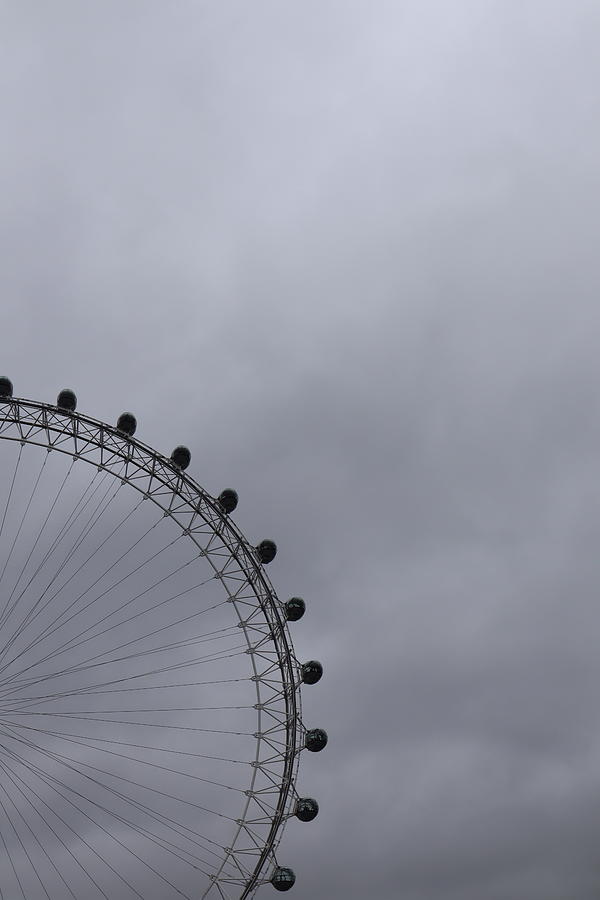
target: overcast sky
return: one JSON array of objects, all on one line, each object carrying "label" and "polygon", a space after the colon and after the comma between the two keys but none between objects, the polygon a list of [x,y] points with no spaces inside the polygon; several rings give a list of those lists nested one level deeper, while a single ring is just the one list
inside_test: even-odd
[{"label": "overcast sky", "polygon": [[600,603],[599,218],[600,8],[596,0],[257,0],[76,2],[15,0],[0,4],[0,369],[12,378],[17,396],[52,401],[62,386],[76,390],[81,411],[111,422],[127,408],[138,416],[138,437],[166,453],[181,442],[192,449],[191,474],[212,493],[231,485],[241,496],[234,518],[250,538],[274,537],[280,551],[269,572],[281,597],[304,595],[309,612],[293,629],[298,657],[322,659],[326,676],[304,695],[305,722],[329,730],[327,750],[303,757],[299,785],[322,804],[313,824],[289,823],[278,856],[297,871],[297,898],[374,900],[590,900],[599,896],[600,764]]}]

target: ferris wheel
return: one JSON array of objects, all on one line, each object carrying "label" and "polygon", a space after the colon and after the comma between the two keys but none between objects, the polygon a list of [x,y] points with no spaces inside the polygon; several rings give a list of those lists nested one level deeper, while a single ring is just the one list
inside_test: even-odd
[{"label": "ferris wheel", "polygon": [[9,378],[0,378],[0,837],[0,900],[97,900],[237,899],[250,897],[265,883],[285,892],[295,884],[294,871],[277,863],[276,851],[288,819],[309,823],[318,814],[318,802],[297,792],[298,763],[302,751],[318,752],[328,744],[325,730],[303,725],[299,688],[319,682],[323,668],[317,660],[297,661],[288,626],[303,617],[306,605],[299,597],[280,602],[264,568],[277,554],[273,541],[249,542],[230,518],[239,498],[230,488],[213,497],[189,477],[190,450],[180,445],[167,458],[135,438],[136,417],[124,412],[113,426],[77,413],[75,393],[61,390],[55,405],[15,398]]}]

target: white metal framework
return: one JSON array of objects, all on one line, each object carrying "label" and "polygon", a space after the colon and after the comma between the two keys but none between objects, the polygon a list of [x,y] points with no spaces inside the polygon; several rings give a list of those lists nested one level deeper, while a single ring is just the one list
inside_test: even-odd
[{"label": "white metal framework", "polygon": [[[288,870],[277,868],[275,854],[284,824],[296,811],[298,755],[306,744],[299,689],[304,673],[293,652],[284,605],[277,597],[255,547],[240,532],[222,506],[171,460],[114,426],[54,405],[0,396],[0,445],[13,448],[10,465],[3,462],[4,501],[0,500],[0,724],[0,899],[4,873],[27,900],[72,896],[119,898],[248,898],[266,881],[285,891]],[[40,500],[54,457],[64,457],[64,477]],[[198,634],[193,629],[198,619],[228,612],[233,614]],[[75,503],[67,489],[83,469],[90,474],[79,478]],[[23,565],[14,548],[24,541]],[[31,522],[38,507],[39,529]],[[60,508],[64,518],[51,525]],[[174,569],[167,569],[167,547]],[[223,801],[222,812],[210,804]]]}]

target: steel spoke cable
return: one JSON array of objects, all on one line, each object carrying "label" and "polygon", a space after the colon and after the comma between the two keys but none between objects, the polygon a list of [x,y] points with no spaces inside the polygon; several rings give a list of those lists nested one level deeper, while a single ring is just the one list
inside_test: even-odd
[{"label": "steel spoke cable", "polygon": [[[238,631],[237,625],[230,625],[214,631],[182,639],[136,652],[136,654],[122,658],[124,659],[143,656],[166,650],[192,646],[197,644],[220,640],[221,636],[231,636]],[[148,637],[163,632],[177,623],[169,623],[159,628],[110,648],[102,653],[88,659],[87,662],[100,658],[136,643]],[[181,621],[186,621],[212,611],[228,601],[219,601],[218,603],[185,617]],[[230,632],[230,634],[223,635],[224,632]]]},{"label": "steel spoke cable", "polygon": [[133,748],[165,753],[192,758],[208,759],[245,765],[250,765],[249,761],[188,751],[178,750],[168,747],[159,747],[152,745],[146,745],[119,740],[112,738],[104,738],[87,735],[75,734],[68,732],[56,732],[51,730],[36,728],[35,726],[20,724],[13,726],[23,729],[41,734],[52,736],[68,741],[72,738],[87,741],[91,741],[111,744]]},{"label": "steel spoke cable", "polygon": [[[0,697],[0,703],[6,704],[43,702],[73,696],[94,696],[98,694],[109,694],[124,693],[129,691],[154,690],[154,686],[98,691],[92,690],[96,685],[92,685],[65,691],[59,691],[49,694],[38,696],[13,697],[9,696]],[[121,659],[140,658],[147,655],[167,650],[180,649],[224,639],[231,637],[237,629],[233,626],[226,626],[216,632],[201,634],[193,638],[189,638],[156,647],[127,656]],[[31,686],[47,680],[51,677],[61,677],[67,674],[71,674],[72,669],[47,674],[24,686]],[[146,677],[146,673],[127,674],[106,684],[126,682],[133,678]],[[196,681],[195,685],[224,683],[228,680]],[[111,650],[110,652],[135,643],[139,639],[134,639]],[[200,659],[213,659],[217,661],[220,657],[212,653]],[[19,691],[22,686],[13,687],[6,694],[13,694]],[[174,688],[183,686],[178,684],[162,686]],[[13,707],[1,705],[0,709],[10,709]],[[156,689],[162,687],[158,685]]]},{"label": "steel spoke cable", "polygon": [[[208,861],[198,857],[193,853],[177,846],[165,838],[155,834],[141,825],[132,822],[114,810],[108,809],[101,804],[87,797],[61,781],[62,785],[75,794],[129,827],[137,833],[145,837],[151,842],[193,868],[198,870],[198,866],[180,854],[185,853],[195,860],[209,866]],[[90,781],[96,786],[111,794],[140,811],[156,822],[163,824],[152,809],[143,805],[117,790],[107,785],[95,778],[68,765],[73,772]],[[81,765],[114,777],[114,774],[77,761]],[[70,756],[63,759],[72,759]],[[209,875],[208,871],[202,874]]]},{"label": "steel spoke cable", "polygon": [[[117,688],[110,690],[96,690],[84,688],[30,697],[21,700],[16,698],[8,702],[30,704],[50,700],[54,701],[72,697],[109,695],[145,691],[155,691],[167,689],[180,689],[184,687],[206,685],[215,685],[225,682],[214,680],[212,681],[207,681],[185,682],[180,684],[154,685],[150,685],[145,687],[127,688]],[[250,681],[250,677],[245,679],[231,679],[230,682],[237,681]],[[118,681],[126,681],[130,679],[126,677]]]},{"label": "steel spoke cable", "polygon": [[[157,648],[143,653],[138,652],[126,655],[113,660],[106,660],[99,662],[86,661],[74,666],[67,667],[56,672],[46,673],[35,679],[35,683],[76,673],[80,674],[87,670],[139,658],[159,651],[164,648]],[[212,654],[202,657],[198,657],[190,661],[163,666],[143,673],[131,674],[130,680],[137,678],[169,671],[173,671],[227,658],[241,654],[246,652],[246,644],[241,644],[229,649],[236,651],[228,655]],[[103,657],[112,652],[115,648],[97,655],[96,659]]]},{"label": "steel spoke cable", "polygon": [[[17,707],[8,705],[1,705],[0,711],[7,712],[19,711],[33,704],[52,702],[66,697],[110,695],[125,693],[130,691],[153,690],[160,689],[161,686],[150,686],[131,689],[120,689],[99,691],[91,690],[86,687],[77,689],[39,696],[6,698],[4,704],[21,704]],[[189,646],[190,640],[178,642],[174,645],[164,645],[155,649],[151,652],[156,652],[173,647]],[[240,707],[216,706],[204,708],[208,709],[242,708]],[[201,638],[193,643],[203,643],[207,640],[216,640],[216,638]],[[218,681],[205,682],[194,682],[188,684],[218,684]],[[124,676],[117,681],[128,681],[133,677],[140,676]],[[186,685],[175,684],[162,687],[180,688]],[[231,636],[225,633],[224,638]]]},{"label": "steel spoke cable", "polygon": [[[158,823],[163,824],[167,823],[171,827],[176,826],[175,833],[182,837],[202,850],[208,852],[221,859],[223,853],[218,853],[209,847],[206,847],[189,837],[185,832],[187,831],[192,834],[197,835],[194,831],[184,826],[179,826],[178,823],[161,813],[160,814],[138,801],[129,800],[133,806],[141,811],[145,812]],[[210,868],[215,863],[195,855],[186,850],[182,851],[189,854],[188,855]],[[20,781],[23,786],[35,793],[32,788],[11,769],[15,778]],[[47,820],[39,813],[40,816],[57,838],[60,839],[56,833],[47,822]],[[124,796],[119,791],[114,791],[115,795],[119,797]],[[203,835],[197,834],[198,837],[205,839]],[[208,871],[202,874],[209,875]]]},{"label": "steel spoke cable", "polygon": [[[179,574],[185,568],[195,561],[196,557],[180,565],[145,589],[122,604],[116,609],[107,614],[59,646],[50,654],[37,661],[40,663],[80,646],[90,640],[94,640],[98,637],[141,616],[145,616],[150,612],[205,585],[215,579],[213,575],[201,582],[160,601],[153,605],[111,626],[103,631],[92,635],[84,640],[73,643],[85,634],[116,614],[121,612],[132,603],[154,590],[160,585],[175,575]],[[91,601],[58,628],[62,627],[98,600],[101,599],[125,581],[129,575],[114,584],[98,597]],[[178,540],[179,536],[170,544],[166,549]],[[154,560],[158,554],[154,554],[150,559]],[[206,611],[202,609],[198,614]]]},{"label": "steel spoke cable", "polygon": [[[197,781],[219,787],[239,793],[245,793],[244,789],[239,788],[189,773],[180,771],[168,766],[143,760],[117,751],[102,748],[101,752],[157,769]],[[66,755],[65,758],[82,765],[88,766],[93,769],[98,768],[74,759]],[[96,769],[114,777],[120,777],[111,772],[107,772],[101,769]],[[74,740],[70,740],[71,743],[79,744],[83,746],[80,741]],[[132,782],[138,786],[143,786],[136,782]]]},{"label": "steel spoke cable", "polygon": [[[46,607],[48,603],[43,604],[42,609],[38,609],[47,592],[69,562],[82,539],[81,535],[77,535],[73,546],[68,550],[58,568],[34,604],[21,621],[17,629],[18,633],[23,631]],[[13,605],[13,609],[42,569],[47,561],[51,558],[61,542],[71,529],[75,523],[85,507],[84,506],[63,533],[53,544],[44,557],[27,584]],[[86,529],[91,521],[95,524],[99,519],[97,512],[111,489],[110,483],[108,489],[96,506],[83,529],[84,538],[87,534]],[[115,496],[121,486],[121,485],[115,490]],[[2,660],[4,652],[0,656]],[[101,481],[98,487],[103,483]]]},{"label": "steel spoke cable", "polygon": [[[75,537],[74,541],[67,552],[56,574],[52,579],[52,583],[54,582],[63,569],[70,561],[73,556],[98,523],[104,514],[110,507],[114,499],[122,488],[123,484],[121,480],[111,495],[112,486],[112,482],[109,482],[107,489],[98,501],[81,530]],[[85,507],[84,506],[70,524],[60,539],[60,543],[69,531],[71,530]],[[115,473],[115,477],[119,478],[119,473]],[[99,488],[105,479],[103,478],[100,483]],[[124,470],[124,463],[120,471]]]},{"label": "steel spoke cable", "polygon": [[[221,661],[237,656],[244,655],[247,651],[244,645],[238,645],[237,648],[227,648],[226,652],[218,654],[211,654],[188,661],[180,663],[175,663],[168,666],[164,666],[141,673],[137,673],[130,676],[129,681],[138,678],[145,678],[149,675],[160,674],[175,671],[209,663]],[[142,654],[131,654],[118,660],[110,660],[93,664],[89,666],[81,666],[77,671],[81,672],[87,669],[113,664],[113,662],[135,659]],[[53,677],[62,677],[66,674],[75,674],[77,670],[73,667],[70,669],[48,675],[40,680],[47,680]]]},{"label": "steel spoke cable", "polygon": [[[197,617],[212,609],[208,608],[196,612],[161,626],[158,628],[118,645],[107,652],[112,652],[139,642]],[[148,652],[159,650],[177,648],[210,640],[209,635],[220,635],[220,637],[212,637],[215,641],[221,639],[223,632],[235,633],[237,626],[231,625],[215,631],[184,639],[168,644],[162,645],[158,648],[149,648]],[[48,656],[43,658],[40,663],[56,657],[79,647],[88,642],[97,638],[119,626],[144,615],[144,610],[142,612],[110,627],[99,633],[88,637],[76,643],[63,648],[62,646]],[[164,600],[158,605],[162,605],[168,601]]]},{"label": "steel spoke cable", "polygon": [[[227,626],[214,632],[204,633],[197,636],[168,644],[164,644],[146,651],[142,654],[159,652],[165,650],[177,649],[229,638],[237,631],[236,626]],[[100,693],[112,694],[117,693],[123,693],[124,689],[119,690],[98,692],[84,688],[80,688],[73,691],[59,692],[39,697],[12,698],[8,697],[0,698],[0,702],[26,704],[55,700],[64,696],[91,696]],[[133,639],[113,649],[121,649],[134,643],[150,635],[145,635],[140,638]],[[121,682],[127,680],[134,676],[127,676],[117,680]],[[13,710],[11,706],[1,706],[0,709]],[[158,632],[165,630],[168,626],[162,627]],[[154,689],[150,686],[144,690]],[[179,685],[172,685],[172,687],[179,687]],[[135,690],[142,690],[141,687]]]},{"label": "steel spoke cable", "polygon": [[[48,900],[52,900],[49,895],[29,852],[17,830],[16,826],[10,817],[9,817],[13,830],[17,838],[19,844],[23,852],[27,858],[38,881]],[[0,782],[0,789],[17,810],[18,812],[16,805],[10,796],[5,785]],[[7,814],[4,805],[2,804],[5,814]],[[2,802],[0,799],[0,805]]]},{"label": "steel spoke cable", "polygon": [[[94,484],[100,475],[100,467],[92,472],[88,483],[61,525],[42,558],[44,563],[52,555],[63,539],[100,489],[109,476],[109,472],[104,472],[95,488]],[[51,515],[70,476],[75,464],[74,458],[64,478],[58,493],[50,508],[49,515]],[[48,519],[48,515],[44,521],[44,525]]]},{"label": "steel spoke cable", "polygon": [[[0,540],[3,533],[6,520],[11,501],[14,488],[18,472],[25,443],[21,440],[19,451],[15,465],[2,517],[0,524]],[[4,614],[4,609],[1,617],[0,615],[0,623]],[[8,561],[8,559],[6,560],[5,567]],[[4,575],[4,568],[2,573]]]},{"label": "steel spoke cable", "polygon": [[[0,574],[0,585],[1,585],[9,562],[11,558],[18,539],[22,529],[41,478],[47,463],[48,455],[46,454],[43,459],[42,464],[32,489],[28,502],[26,506],[19,525]],[[2,621],[7,608],[10,602],[10,595],[6,601],[5,605],[0,616],[0,621]]]},{"label": "steel spoke cable", "polygon": [[0,539],[3,532],[6,519],[12,496],[17,475],[19,468],[24,445],[24,442],[21,442],[17,459],[13,473],[7,498],[1,522],[0,523]]},{"label": "steel spoke cable", "polygon": [[[217,661],[223,658],[229,658],[229,655],[223,656],[219,654],[212,653],[194,660],[184,663],[178,663],[173,666],[167,668],[174,669],[183,668],[196,663]],[[48,702],[49,699],[54,701],[62,695],[59,694],[55,695],[49,695],[41,700],[26,697],[22,698],[17,697],[6,702],[15,703],[28,704],[38,702]],[[119,681],[129,681],[133,678],[146,677],[148,673],[142,673],[134,675],[125,676]],[[65,696],[78,696],[82,692],[84,695],[95,694],[96,692],[81,691],[67,692]],[[20,708],[10,707],[2,707],[2,711],[7,713],[20,711]],[[190,682],[193,684],[214,684],[220,682],[210,681],[208,682]],[[213,707],[205,707],[212,709],[226,709],[231,707],[223,706],[217,706]],[[152,652],[157,652],[166,648],[165,647],[156,647]],[[150,686],[144,690],[153,690],[153,686]],[[172,685],[172,687],[181,687],[181,685]],[[226,648],[227,651],[237,648]],[[114,693],[111,691],[107,691],[103,693]],[[251,679],[239,679],[248,681]],[[114,692],[115,693],[122,693],[122,691]],[[154,671],[148,674],[155,674]],[[120,711],[124,712],[126,710],[116,710]],[[204,642],[201,640],[196,643]]]},{"label": "steel spoke cable", "polygon": [[[249,709],[254,708],[254,704],[248,705],[201,706],[171,707],[162,708],[154,707],[147,708],[119,709],[95,709],[93,713],[104,714],[130,714],[148,712],[164,713],[167,712],[184,712],[215,711]],[[25,715],[41,715],[58,716],[63,714],[45,711],[39,711],[28,709],[16,709],[2,710],[2,714],[9,716],[14,714]],[[90,710],[74,710],[64,714],[68,716],[75,716],[87,714]],[[135,722],[129,723],[135,725]]]},{"label": "steel spoke cable", "polygon": [[[94,472],[90,481],[70,512],[48,548],[44,554],[36,572],[37,575],[41,569],[56,551],[58,547],[83,513],[88,505],[92,502],[95,496],[101,489],[103,484],[109,477],[109,472],[104,472],[97,485],[93,487],[95,482],[99,475],[99,469]],[[61,491],[64,486],[75,463],[74,459],[69,469],[61,486]],[[89,490],[91,493],[87,496]]]},{"label": "steel spoke cable", "polygon": [[[74,648],[69,647],[64,650],[60,646],[46,656],[36,661],[24,669],[4,679],[3,687],[9,686],[14,680],[30,670],[49,660],[53,659],[65,652]],[[205,642],[204,639],[198,641],[194,638],[188,638],[155,648],[150,648],[130,656],[121,658],[114,661],[120,661],[123,659],[131,658],[157,652],[161,650],[178,648],[182,646]],[[100,658],[104,657],[134,643],[138,642],[139,638],[135,638],[128,641],[110,648],[87,659],[86,664]],[[212,611],[228,601],[219,601],[219,602],[203,609],[193,614],[193,617]],[[61,674],[72,670],[68,668],[60,670]],[[237,626],[227,626],[227,628],[236,629]],[[48,676],[42,676],[42,678],[56,674],[48,672]],[[170,626],[165,625],[164,629]]]},{"label": "steel spoke cable", "polygon": [[[188,661],[176,663],[161,668],[152,672],[174,671],[179,669],[217,661],[247,652],[245,644],[238,644],[231,647],[222,649]],[[142,651],[137,651],[115,659],[97,663],[93,665],[111,665],[118,662],[128,661],[138,659],[170,649],[179,649],[182,644],[188,646],[187,642],[177,642],[165,645]],[[86,663],[79,667],[74,666],[62,670],[57,674],[65,675],[92,667]],[[102,658],[121,647],[118,647],[97,655],[91,659]],[[193,643],[202,643],[205,641],[201,640]],[[139,676],[133,674],[132,678]],[[236,651],[231,653],[228,651]]]},{"label": "steel spoke cable", "polygon": [[[89,481],[53,538],[42,558],[44,562],[52,555],[70,530],[105,482],[109,477],[109,473],[105,471],[95,488],[94,484],[98,478],[101,470],[97,468],[91,475]],[[50,509],[50,515],[58,501],[75,465],[75,459],[73,459],[65,475],[58,493]]]},{"label": "steel spoke cable", "polygon": [[[141,499],[138,504],[117,524],[111,532],[89,557],[85,560],[56,593],[49,598],[46,603],[30,621],[29,624],[42,612],[44,608],[55,599],[66,586],[90,561],[105,545],[114,535],[119,528],[135,513],[143,501]],[[18,627],[11,638],[7,643],[4,653],[22,633],[22,627]]]},{"label": "steel spoke cable", "polygon": [[[112,591],[156,559],[158,555],[171,547],[183,536],[179,534],[174,540],[150,556],[136,568],[124,576],[91,600],[84,606],[63,622],[57,624],[61,617],[75,605],[95,586],[153,530],[157,527],[161,520],[158,520],[107,569],[81,594],[76,597],[67,608],[60,613],[44,630],[41,634],[19,653],[21,655],[67,625],[71,620],[84,612],[92,605],[105,597]],[[168,577],[180,571],[184,566],[192,563],[192,559],[153,585],[154,588]],[[6,669],[18,657],[16,657],[0,669],[0,673]],[[35,662],[36,665],[54,654],[54,650],[49,656]],[[50,598],[49,602],[55,598]]]},{"label": "steel spoke cable", "polygon": [[[173,575],[177,574],[194,561],[195,557],[167,575],[155,582],[150,586],[123,603],[116,609],[111,611],[76,635],[70,640],[75,640],[85,634],[90,630],[97,627],[102,624],[114,615],[122,611],[132,603],[153,590]],[[184,589],[169,597],[162,600],[134,615],[117,623],[99,634],[103,634],[111,630],[150,612],[164,605],[182,597],[191,592],[198,589],[215,580],[216,576],[213,574],[204,580]],[[95,638],[100,635],[94,635]],[[159,554],[155,554],[154,558]]]},{"label": "steel spoke cable", "polygon": [[[82,534],[77,537],[74,544],[63,559],[55,573],[44,589],[39,598],[18,627],[17,633],[20,633],[34,621],[55,598],[60,592],[60,590],[53,595],[40,606],[45,595],[68,564],[74,554],[90,532],[100,519],[122,486],[120,483],[112,496],[103,508],[98,512],[92,512],[92,525],[85,526]],[[105,501],[106,493],[100,501],[100,505]],[[5,666],[0,668],[0,672],[4,670]],[[110,484],[107,493],[110,493]]]},{"label": "steel spoke cable", "polygon": [[[63,876],[41,842],[38,836],[33,830],[12,798],[11,801],[24,824],[25,824],[33,838],[58,876],[73,898],[77,900],[77,898],[65,880]],[[9,773],[5,764],[0,761],[0,767],[4,772],[7,777],[16,789],[27,802],[42,821],[45,821],[42,815],[25,795],[21,789]]]},{"label": "steel spoke cable", "polygon": [[[24,574],[36,548],[58,502],[69,477],[75,464],[75,460],[72,460],[68,470],[48,511],[45,518],[42,523],[35,540],[8,599],[11,600]],[[9,616],[37,575],[44,563],[46,559],[50,554],[49,550],[23,590],[7,614]],[[4,620],[0,620],[0,628],[2,625]],[[97,472],[91,482],[97,477]],[[52,547],[57,539],[56,537]]]},{"label": "steel spoke cable", "polygon": [[[21,760],[19,760],[26,768],[37,774],[39,778],[59,796],[69,804],[95,826],[99,828],[109,837],[126,849],[130,849],[124,845],[101,825],[60,791],[56,788],[55,783],[58,783],[61,787],[71,791],[76,794],[77,792],[69,788],[66,784],[50,774],[39,769],[33,763],[26,763]],[[106,864],[141,900],[145,900],[127,880],[102,856],[86,841],[83,842]],[[129,850],[134,856],[136,855],[133,851]],[[88,802],[93,804],[93,800]],[[75,829],[71,829],[76,834]]]},{"label": "steel spoke cable", "polygon": [[[81,836],[79,831],[75,829],[58,814],[55,808],[49,806],[40,794],[28,783],[21,779],[22,783],[31,791],[38,801],[44,805],[61,823],[105,865],[125,883],[134,890],[104,858]],[[17,756],[14,752],[0,745],[0,749],[4,749],[10,757],[56,792],[54,786],[47,780],[48,774],[33,764],[25,762],[22,757]],[[52,829],[57,838],[83,872],[92,882],[106,900],[110,899],[88,871],[56,832]],[[18,777],[16,773],[11,769],[14,775]]]},{"label": "steel spoke cable", "polygon": [[[110,864],[78,831],[74,829],[54,810],[40,797],[40,800],[47,808],[52,810],[55,816],[106,866],[137,896],[142,900],[144,900],[143,896],[131,885],[129,881]],[[59,796],[73,807],[94,825],[99,825],[57,789],[52,782],[57,780],[33,764],[27,763],[18,757],[13,753],[12,755],[17,761],[40,779],[45,784],[49,787]],[[110,900],[104,891],[99,887],[100,890],[106,900]],[[98,826],[110,837],[113,837],[102,826]],[[59,780],[58,784],[63,784]]]},{"label": "steel spoke cable", "polygon": [[[125,688],[116,689],[109,691],[101,690],[115,684],[120,684],[130,681],[134,678],[146,677],[146,674],[154,673],[143,673],[135,675],[128,675],[115,679],[104,681],[67,691],[60,691],[52,694],[42,695],[36,699],[45,699],[51,697],[58,698],[70,696],[119,692],[119,693],[197,686],[204,686],[222,684],[228,684],[251,680],[250,676],[226,679],[216,679],[188,682]],[[16,687],[14,685],[5,693],[13,693],[23,687],[27,688],[44,682],[52,676],[42,676],[41,678],[37,678]],[[54,677],[60,677],[60,672]],[[0,700],[3,699],[0,693]],[[11,702],[9,697],[7,702]]]},{"label": "steel spoke cable", "polygon": [[[6,842],[4,836],[5,828],[0,828],[0,836],[5,852],[6,856],[10,862],[13,873],[23,896],[26,900],[22,884],[11,855],[9,847]],[[0,801],[0,806],[4,812],[7,819],[13,829],[14,827],[12,821],[8,815],[6,809]],[[0,750],[2,749],[0,745]]]},{"label": "steel spoke cable", "polygon": [[[4,847],[7,856],[9,860],[14,874],[24,900],[27,900],[23,888],[21,881],[16,869],[11,855],[3,834],[3,830],[0,829],[0,838]],[[0,806],[13,829],[12,822],[5,809],[4,805],[0,798]]]},{"label": "steel spoke cable", "polygon": [[39,803],[43,803],[47,806],[39,794],[32,788],[30,784],[23,779],[6,763],[1,764],[5,770],[10,770],[15,778],[22,785],[20,792],[26,801],[33,807],[54,837],[69,854],[76,864],[80,867],[83,872],[92,882],[98,890],[105,898],[106,896],[97,883],[81,863],[74,855],[68,846],[40,810],[25,793],[24,789],[30,791]]},{"label": "steel spoke cable", "polygon": [[[166,816],[164,813],[158,813],[150,807],[146,806],[139,801],[135,801],[130,798],[127,798],[129,802],[134,803],[153,813],[155,815],[159,815],[172,826],[176,826],[177,828],[187,832],[215,847],[222,851],[222,846],[217,842],[192,828]],[[203,850],[212,854],[220,858],[221,854],[213,850],[211,846],[205,846],[187,838],[190,842],[195,843]],[[59,733],[53,732],[46,732],[42,730],[29,727],[28,730],[32,730],[44,735],[53,735],[58,736],[66,740],[65,736]],[[208,812],[213,815],[218,816],[223,815],[205,807],[200,807],[196,804],[195,806],[204,812]],[[123,776],[116,776],[112,773],[104,770],[100,770],[109,775],[115,777],[120,777],[123,781]],[[43,755],[47,752],[38,745],[34,745]],[[177,799],[170,795],[161,792],[161,795],[173,799]],[[80,760],[76,760],[79,765],[85,765],[89,767],[89,764],[84,763]],[[5,735],[9,737],[14,736],[5,731]],[[14,737],[16,741],[20,738]],[[72,743],[79,743],[77,740]],[[231,817],[224,817],[229,819]],[[29,746],[34,746],[30,744]]]},{"label": "steel spoke cable", "polygon": [[[127,777],[113,772],[109,773],[90,764],[76,761],[80,764],[96,770],[137,787],[140,787],[150,792],[193,808],[231,822],[236,822],[235,818],[204,806],[186,798],[178,797],[147,784],[145,785]],[[14,740],[27,746],[31,749],[37,750],[42,756],[49,758],[66,768],[75,771],[78,775],[83,775],[64,760],[72,758],[44,748],[25,738],[11,735]],[[15,731],[15,726],[3,724],[5,731]],[[17,758],[25,764],[21,757]]]},{"label": "steel spoke cable", "polygon": [[[89,503],[93,500],[94,496],[108,477],[108,473],[104,473],[104,475],[78,512],[77,510],[86,493],[80,498],[43,556],[41,561],[37,566],[33,574],[17,599],[19,601],[49,560],[51,559],[62,542],[82,514]],[[42,526],[42,532],[64,488],[73,468],[75,462],[74,459],[66,474],[53,504]],[[86,489],[86,492],[92,486],[98,474],[97,471]],[[68,550],[65,559],[70,555]]]},{"label": "steel spoke cable", "polygon": [[[140,862],[162,881],[187,900],[192,900],[190,896],[178,888],[167,878],[117,836],[109,831],[98,821],[63,794],[55,788],[60,796],[70,803],[99,828],[109,837]],[[53,782],[57,782],[65,789],[91,806],[109,814],[114,818],[125,820],[112,810],[108,810],[89,797],[82,794],[75,789],[46,772],[47,777]],[[83,777],[89,777],[63,762],[65,766]],[[131,829],[137,834],[141,833],[138,827],[131,825]],[[56,756],[46,751],[50,757]]]},{"label": "steel spoke cable", "polygon": [[[139,805],[150,812],[154,815],[159,815],[166,820],[169,824],[189,833],[207,844],[199,844],[188,837],[191,843],[194,843],[203,850],[221,859],[223,850],[222,845],[207,836],[188,826],[174,820],[167,816],[162,812],[158,814],[157,811],[137,800],[131,798],[127,798],[128,802]],[[232,818],[202,805],[180,798],[176,798],[172,795],[146,785],[141,785],[152,792],[169,799],[178,801],[201,811],[230,821],[234,821]],[[16,741],[40,752],[42,756],[50,756],[55,751],[48,751],[36,744],[25,740],[11,734],[5,729],[4,734],[9,737],[13,737]],[[76,760],[77,764],[86,766],[123,781],[136,785],[132,780],[98,768],[82,762],[81,760]],[[57,753],[59,763],[66,758]],[[107,790],[115,792],[115,789],[103,785]],[[37,729],[28,729],[37,731],[41,734],[47,733]],[[217,847],[221,852],[214,851],[213,847]],[[22,763],[22,759],[15,756]],[[205,863],[209,865],[208,861],[204,860]],[[49,732],[48,734],[54,734],[53,732]]]},{"label": "steel spoke cable", "polygon": [[228,729],[214,729],[199,727],[175,725],[171,723],[167,724],[152,722],[133,722],[126,720],[110,719],[87,715],[64,713],[52,713],[43,712],[10,713],[4,713],[4,715],[31,715],[55,718],[64,718],[85,721],[127,725],[132,728],[143,727],[150,727],[189,732],[200,733],[227,734],[238,736],[253,736],[254,732],[232,730]]},{"label": "steel spoke cable", "polygon": [[[206,840],[205,836],[184,826],[180,827],[176,821],[153,809],[140,801],[128,796],[99,780],[70,766],[66,766],[71,770],[85,779],[90,781],[97,787],[116,797],[123,802],[144,813],[147,817],[164,826],[166,821],[170,827],[178,826],[176,833],[198,848],[211,853],[215,856],[220,858],[221,854],[200,844],[185,834],[186,830],[200,838]],[[199,867],[179,854],[185,853],[194,860],[210,867],[213,863],[184,848],[179,847],[171,841],[144,828],[138,824],[133,823],[113,810],[107,809],[97,802],[91,800],[65,784],[64,785],[81,797],[129,826],[145,836],[153,843],[157,844],[177,858],[196,869]],[[114,773],[106,771],[78,760],[73,760],[77,764],[117,779],[121,777]],[[62,761],[73,758],[59,755]],[[208,871],[202,874],[209,875]]]},{"label": "steel spoke cable", "polygon": [[[81,570],[85,568],[94,557],[106,544],[139,508],[143,502],[143,497],[117,524],[109,534],[83,562],[79,566],[52,596],[48,600],[44,608],[55,599]],[[70,556],[68,561],[76,551],[87,535],[87,533],[83,539],[73,551]],[[60,614],[55,621],[67,612],[72,607],[69,607]],[[117,490],[109,500],[109,503],[113,500],[121,486]],[[145,535],[140,538],[141,541]],[[149,529],[148,533],[153,529]]]},{"label": "steel spoke cable", "polygon": [[[94,598],[60,625],[56,625],[59,619],[66,613],[94,587],[101,579],[136,547],[160,522],[156,522],[136,541],[91,585],[81,594],[76,597],[69,606],[58,615],[46,628],[42,633],[19,652],[18,656],[13,658],[7,663],[0,667],[0,674],[8,668],[18,658],[55,632],[66,625],[73,618],[87,610],[92,604],[106,596],[111,591],[156,558],[159,554],[173,545],[182,536],[177,536],[170,544],[165,546],[161,550],[149,557],[134,570],[116,582],[99,595]],[[36,665],[48,658],[46,657],[31,665]],[[44,605],[45,606],[55,598],[51,597]],[[29,670],[24,668],[23,672]]]}]

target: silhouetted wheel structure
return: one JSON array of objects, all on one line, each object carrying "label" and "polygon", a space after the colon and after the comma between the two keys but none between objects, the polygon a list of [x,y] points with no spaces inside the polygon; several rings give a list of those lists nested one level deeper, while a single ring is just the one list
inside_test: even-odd
[{"label": "silhouetted wheel structure", "polygon": [[249,542],[230,519],[238,498],[230,488],[214,498],[187,475],[190,451],[178,446],[168,458],[135,439],[135,416],[125,412],[114,427],[76,412],[76,395],[65,389],[54,405],[14,398],[10,379],[0,378],[0,844],[0,896],[9,900],[88,898],[167,900],[171,898],[247,898],[263,883],[285,892],[296,882],[293,870],[277,864],[275,853],[287,819],[309,822],[319,813],[316,800],[298,795],[296,780],[300,752],[322,750],[328,739],[323,729],[306,729],[301,721],[300,685],[318,682],[323,668],[315,659],[302,664],[295,658],[287,624],[302,617],[305,607],[301,597],[280,602],[263,568],[277,553],[273,541]]}]

